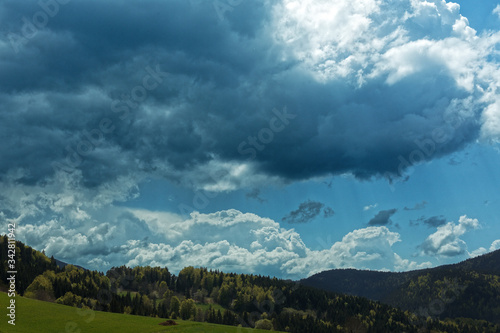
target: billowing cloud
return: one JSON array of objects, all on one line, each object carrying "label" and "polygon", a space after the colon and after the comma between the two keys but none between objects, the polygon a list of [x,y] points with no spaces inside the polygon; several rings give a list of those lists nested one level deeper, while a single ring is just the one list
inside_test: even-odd
[{"label": "billowing cloud", "polygon": [[319,215],[323,208],[323,215],[325,218],[333,216],[334,212],[332,208],[324,205],[323,203],[315,201],[307,200],[299,205],[297,209],[290,212],[289,214],[282,218],[282,221],[292,224],[297,223],[307,223],[311,221]]},{"label": "billowing cloud", "polygon": [[[248,269],[257,269],[259,257],[266,265],[287,276],[311,273],[308,260],[336,265],[377,268],[416,267],[390,251],[396,235],[384,229],[384,215],[372,223],[375,227],[357,230],[326,252],[309,251],[295,231],[281,228],[275,221],[230,211],[181,217],[174,214],[119,207],[120,203],[138,196],[139,185],[147,179],[165,179],[183,188],[221,192],[348,174],[360,179],[404,177],[408,167],[456,152],[473,142],[494,142],[500,140],[500,73],[498,53],[499,30],[477,34],[460,13],[458,5],[441,0],[420,1],[404,0],[329,1],[325,0],[243,2],[221,17],[210,1],[152,0],[71,1],[49,10],[37,2],[5,0],[0,3],[0,18],[4,32],[0,37],[0,189],[0,218],[20,222],[19,234],[29,244],[82,265],[123,264],[123,257],[132,264],[160,262],[174,266],[202,262],[213,267],[243,267],[240,257],[248,260]],[[449,242],[436,235],[425,244],[427,253],[448,253],[465,248],[457,236]],[[318,215],[331,216],[332,212],[313,203],[290,213],[288,222],[305,222]],[[47,22],[35,21],[52,9]],[[210,251],[221,255],[218,263]],[[155,249],[167,259],[150,252]],[[365,241],[373,247],[359,245]]]},{"label": "billowing cloud", "polygon": [[43,27],[32,19],[44,9],[35,3],[4,1],[1,6],[1,19],[8,31],[0,37],[0,52],[3,62],[0,66],[0,130],[4,135],[0,163],[1,180],[18,169],[25,170],[19,182],[33,184],[49,179],[58,170],[81,173],[83,187],[97,187],[122,177],[136,177],[141,174],[163,177],[194,187],[223,191],[244,187],[252,188],[260,182],[292,181],[320,176],[350,173],[364,179],[374,176],[399,177],[409,166],[457,151],[476,139],[495,140],[500,137],[498,84],[500,72],[495,49],[500,40],[499,31],[478,35],[459,12],[459,5],[442,0],[397,2],[366,0],[357,2],[320,0],[247,3],[236,6],[221,19],[211,2],[193,1],[114,1],[105,2],[71,2],[61,6]]},{"label": "billowing cloud", "polygon": [[487,249],[483,247],[481,247],[469,253],[470,258],[471,257],[475,257],[500,249],[500,239],[493,241],[489,249]]},{"label": "billowing cloud", "polygon": [[469,257],[473,258],[484,254],[488,252],[487,248],[481,247],[469,253]]},{"label": "billowing cloud", "polygon": [[370,227],[355,230],[345,235],[341,241],[334,243],[330,249],[319,251],[309,251],[307,257],[294,259],[284,265],[288,273],[293,274],[298,274],[301,272],[308,272],[307,276],[324,270],[336,268],[352,268],[365,269],[388,270],[405,270],[429,267],[431,266],[431,262],[418,263],[408,260],[404,260],[392,250],[393,244],[400,241],[400,237],[398,233],[392,232],[387,228],[383,226],[381,227]]},{"label": "billowing cloud", "polygon": [[216,242],[228,240],[243,247],[248,248],[257,246],[257,241],[262,248],[271,248],[280,247],[296,251],[304,251],[305,246],[302,242],[299,235],[292,230],[281,229],[279,224],[268,218],[262,218],[254,214],[248,213],[244,214],[234,209],[208,214],[203,214],[195,212],[191,214],[190,218],[186,220],[175,218],[169,213],[148,211],[135,209],[131,211],[134,215],[158,233],[163,234],[165,238],[173,242],[179,242],[188,239],[196,243]]},{"label": "billowing cloud", "polygon": [[300,237],[293,229],[289,230],[281,228],[279,224],[270,219],[260,217],[254,214],[240,212],[236,210],[230,210],[209,214],[192,213],[190,219],[182,221],[174,221],[163,213],[140,210],[133,210],[135,215],[149,225],[153,223],[163,226],[158,231],[163,233],[168,240],[167,244],[161,242],[144,244],[138,241],[130,241],[122,246],[125,257],[130,258],[128,265],[165,265],[174,270],[179,270],[188,265],[211,267],[225,270],[251,273],[264,271],[277,276],[282,276],[287,273],[282,270],[281,265],[294,258],[307,256],[307,249]]},{"label": "billowing cloud", "polygon": [[368,224],[373,226],[380,225],[378,226],[391,224],[392,222],[390,218],[397,212],[397,209],[391,209],[389,210],[383,210],[378,212],[368,223]]},{"label": "billowing cloud", "polygon": [[401,258],[391,247],[400,240],[400,235],[383,227],[370,227],[352,231],[325,250],[313,250],[307,247],[294,229],[287,229],[270,219],[232,209],[209,214],[193,213],[186,221],[175,214],[137,209],[122,208],[106,214],[110,222],[91,227],[92,221],[83,222],[79,225],[63,226],[60,220],[52,220],[42,224],[22,223],[18,228],[18,233],[23,241],[57,258],[89,268],[104,270],[117,265],[137,265],[166,266],[175,273],[187,265],[200,266],[232,272],[268,274],[285,278],[302,278],[326,269],[353,267],[363,269],[392,270],[406,270],[431,266],[428,262],[420,263]]},{"label": "billowing cloud", "polygon": [[424,242],[420,246],[421,251],[422,249],[423,254],[435,256],[452,257],[464,254],[467,249],[467,245],[460,237],[468,231],[471,230],[480,228],[479,221],[476,219],[471,219],[464,215],[460,217],[458,224],[449,221],[446,225],[439,226],[436,232],[428,236]]},{"label": "billowing cloud", "polygon": [[[178,270],[187,265],[215,267],[229,271],[255,272],[264,271],[279,276],[296,278],[313,274],[322,270],[348,267],[399,270],[427,267],[431,264],[427,262],[421,264],[403,259],[391,250],[392,245],[400,240],[400,236],[384,227],[372,227],[356,230],[344,236],[342,240],[333,244],[329,250],[315,251],[306,247],[296,232],[279,227],[278,223],[252,214],[244,214],[234,209],[210,214],[193,213],[191,219],[180,224],[169,224],[166,220],[165,230],[174,230],[179,233],[165,232],[166,236],[170,235],[168,244],[160,243],[156,244],[131,241],[121,247],[127,257],[131,258],[127,265],[166,265],[174,270]],[[148,214],[159,216],[156,212],[136,211],[137,216]],[[205,231],[209,226],[211,230],[210,235]]]}]

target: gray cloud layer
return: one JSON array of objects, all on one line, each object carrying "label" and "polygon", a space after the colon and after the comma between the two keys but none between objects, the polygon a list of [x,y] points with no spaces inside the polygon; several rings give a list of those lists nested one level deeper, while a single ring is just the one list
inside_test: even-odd
[{"label": "gray cloud layer", "polygon": [[[413,163],[432,159],[458,150],[479,137],[485,128],[494,133],[486,121],[492,117],[481,112],[491,106],[496,95],[483,96],[492,80],[477,68],[499,69],[489,48],[496,36],[484,36],[482,45],[467,37],[468,26],[451,29],[461,22],[460,15],[437,1],[435,11],[442,16],[427,15],[420,8],[398,5],[391,9],[391,0],[381,3],[382,12],[370,7],[364,11],[354,6],[350,14],[359,18],[361,14],[370,22],[366,30],[351,29],[346,46],[321,29],[311,30],[297,13],[266,1],[244,3],[225,13],[222,21],[210,2],[149,0],[145,1],[89,1],[60,4],[57,13],[41,28],[33,28],[33,16],[44,9],[31,2],[3,1],[0,7],[3,35],[0,45],[0,129],[3,141],[0,150],[0,176],[3,182],[8,178],[24,184],[41,184],[57,170],[77,172],[84,186],[93,188],[132,174],[154,174],[195,186],[217,183],[209,174],[218,170],[229,173],[235,187],[244,186],[234,169],[243,165],[248,172],[288,181],[349,172],[360,178],[376,176],[397,177]],[[458,47],[481,66],[466,68],[467,62],[447,60],[447,53]],[[323,58],[306,58],[318,45],[328,45]],[[367,43],[366,36],[379,40],[381,47]],[[469,79],[477,81],[481,89],[466,86]],[[373,56],[360,49],[365,44]],[[403,7],[411,13],[404,19]],[[440,32],[432,27],[442,25]]]}]

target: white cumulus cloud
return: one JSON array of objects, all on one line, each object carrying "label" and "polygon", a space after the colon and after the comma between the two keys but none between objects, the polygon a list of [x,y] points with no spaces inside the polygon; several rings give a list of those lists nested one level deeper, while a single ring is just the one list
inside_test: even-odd
[{"label": "white cumulus cloud", "polygon": [[[105,269],[112,265],[139,265],[166,266],[175,272],[189,265],[206,267],[235,272],[267,274],[287,278],[299,279],[323,270],[350,267],[364,269],[393,270],[404,270],[428,267],[430,262],[419,263],[402,258],[391,249],[395,243],[401,241],[399,234],[384,227],[371,227],[354,230],[335,243],[327,250],[318,251],[309,249],[302,240],[300,235],[293,229],[282,228],[280,224],[270,219],[232,209],[208,214],[192,213],[190,218],[185,220],[171,213],[125,209],[112,220],[114,224],[119,220],[122,227],[106,224],[91,228],[85,233],[81,230],[66,228],[53,221],[38,226],[30,225],[22,226],[20,230],[30,244],[39,244],[47,253],[90,268]],[[122,229],[130,229],[135,232],[136,237],[123,233]],[[150,231],[156,236],[147,236]]]},{"label": "white cumulus cloud", "polygon": [[489,250],[483,247],[481,247],[469,253],[470,258],[471,257],[475,257],[500,249],[500,239],[493,241],[490,247],[489,246]]},{"label": "white cumulus cloud", "polygon": [[471,219],[464,215],[459,218],[458,224],[451,222],[437,228],[437,231],[427,237],[425,241],[419,246],[424,254],[434,256],[451,257],[461,255],[465,253],[467,249],[467,245],[460,237],[468,231],[480,228],[479,220],[475,219]]}]

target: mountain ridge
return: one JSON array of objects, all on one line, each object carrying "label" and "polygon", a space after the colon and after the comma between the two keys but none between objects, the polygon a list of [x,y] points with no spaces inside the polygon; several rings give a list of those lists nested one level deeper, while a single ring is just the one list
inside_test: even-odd
[{"label": "mountain ridge", "polygon": [[[386,272],[350,269],[335,269],[318,273],[300,281],[304,285],[334,292],[364,297],[406,310],[418,312],[422,309],[441,318],[448,316],[454,318],[465,315],[475,319],[488,319],[500,323],[500,249],[492,252],[454,264],[443,265],[436,267],[404,272]],[[438,303],[441,309],[431,308]],[[470,304],[478,305],[473,308]]]}]

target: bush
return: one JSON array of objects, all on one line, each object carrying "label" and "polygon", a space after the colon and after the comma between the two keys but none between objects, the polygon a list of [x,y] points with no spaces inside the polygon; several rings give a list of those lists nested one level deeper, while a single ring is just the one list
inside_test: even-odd
[{"label": "bush", "polygon": [[27,288],[24,297],[32,298],[44,301],[54,301],[55,299],[52,284],[47,277],[43,275],[38,275],[34,280]]},{"label": "bush", "polygon": [[271,321],[272,320],[266,319],[261,319],[256,322],[255,327],[256,329],[271,330],[273,329],[273,325]]}]

